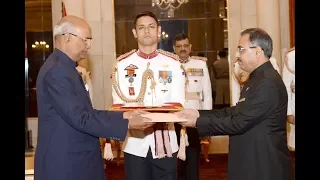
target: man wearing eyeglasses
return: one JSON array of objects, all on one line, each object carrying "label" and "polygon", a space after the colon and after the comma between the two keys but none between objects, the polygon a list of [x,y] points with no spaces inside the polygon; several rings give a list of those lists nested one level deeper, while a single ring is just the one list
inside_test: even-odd
[{"label": "man wearing eyeglasses", "polygon": [[36,87],[37,88],[38,114],[38,137],[35,155],[35,169],[34,180],[87,180],[91,179],[98,180],[106,180],[105,175],[102,156],[100,149],[100,144],[99,137],[120,140],[124,140],[129,129],[143,130],[153,125],[153,123],[148,123],[148,118],[143,118],[140,114],[146,112],[134,111],[124,113],[120,112],[113,112],[94,109],[91,103],[90,97],[81,75],[76,68],[77,62],[86,57],[91,44],[91,30],[87,22],[80,18],[73,16],[64,16],[57,24],[54,28],[55,49],[42,66],[38,75]]},{"label": "man wearing eyeglasses", "polygon": [[286,121],[287,117],[287,106],[288,98],[286,88],[279,73],[275,70],[269,60],[272,55],[273,46],[271,37],[263,30],[258,28],[250,28],[243,31],[239,40],[236,55],[240,68],[249,73],[249,78],[242,89],[238,103],[232,107],[227,107],[223,109],[210,111],[188,109],[175,113],[181,118],[185,118],[189,121],[179,123],[183,126],[192,127],[196,127],[200,136],[208,136],[229,135],[228,170],[228,180],[294,180],[293,175],[292,164],[289,151],[287,144]]},{"label": "man wearing eyeglasses", "polygon": [[[185,92],[186,96],[185,107],[200,110],[212,110],[212,94],[210,78],[206,62],[208,60],[204,57],[194,56],[190,56],[192,44],[190,44],[190,40],[187,34],[182,33],[176,35],[174,39],[174,52],[178,55],[186,73],[186,81]],[[199,166],[200,146],[200,142],[199,135],[196,128],[186,128],[186,132],[188,137],[189,144],[186,148],[185,157],[178,160],[178,180],[184,180],[188,179],[193,180],[199,180]],[[180,134],[181,128],[180,123],[175,125],[179,145],[181,146],[180,140],[181,138]]]}]

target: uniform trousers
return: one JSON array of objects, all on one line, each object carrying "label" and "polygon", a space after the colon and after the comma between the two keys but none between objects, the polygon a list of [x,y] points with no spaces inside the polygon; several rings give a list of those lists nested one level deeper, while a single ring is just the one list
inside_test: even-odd
[{"label": "uniform trousers", "polygon": [[[199,178],[199,163],[200,151],[201,151],[199,135],[197,129],[193,128],[186,128],[186,130],[188,137],[189,145],[186,149],[186,160],[184,161],[178,159],[178,175],[177,179],[180,180],[198,180]],[[180,135],[181,125],[176,123],[175,124],[175,130],[177,135],[178,141],[178,145],[180,145]]]},{"label": "uniform trousers", "polygon": [[126,153],[124,153],[125,176],[125,180],[176,180],[177,160],[177,152],[173,153],[173,157],[167,157],[159,159],[153,159],[151,150],[150,147],[146,158],[133,155]]},{"label": "uniform trousers", "polygon": [[199,148],[189,147],[187,147],[186,150],[186,160],[184,161],[178,159],[178,180],[199,180],[199,159],[200,153]]}]

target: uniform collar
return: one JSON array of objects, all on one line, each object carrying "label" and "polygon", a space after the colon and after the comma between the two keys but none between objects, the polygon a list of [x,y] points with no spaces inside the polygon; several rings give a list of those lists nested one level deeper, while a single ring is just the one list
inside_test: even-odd
[{"label": "uniform collar", "polygon": [[191,57],[190,56],[185,60],[179,59],[180,63],[186,63],[190,61]]},{"label": "uniform collar", "polygon": [[144,59],[151,59],[155,57],[159,54],[157,50],[156,50],[153,52],[149,54],[143,53],[142,51],[138,50],[137,53],[137,55]]},{"label": "uniform collar", "polygon": [[70,57],[60,50],[56,48],[54,50],[54,55],[55,53],[57,57],[58,56],[60,60],[63,64],[68,65],[66,66],[76,67],[77,63],[73,61]]}]

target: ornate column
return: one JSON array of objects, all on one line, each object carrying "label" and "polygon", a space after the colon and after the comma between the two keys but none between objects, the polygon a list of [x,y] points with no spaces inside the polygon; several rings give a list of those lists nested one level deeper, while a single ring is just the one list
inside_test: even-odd
[{"label": "ornate column", "polygon": [[282,69],[281,56],[282,51],[281,50],[281,46],[280,25],[280,4],[279,0],[267,0],[269,1],[263,0],[256,0],[257,21],[257,26],[260,28],[264,29],[271,37],[273,41],[273,56],[277,61],[280,67],[278,68]]}]

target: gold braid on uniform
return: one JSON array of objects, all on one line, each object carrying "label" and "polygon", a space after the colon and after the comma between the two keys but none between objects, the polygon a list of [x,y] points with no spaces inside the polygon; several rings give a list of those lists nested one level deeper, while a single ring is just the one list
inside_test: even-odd
[{"label": "gold braid on uniform", "polygon": [[162,54],[166,56],[170,57],[178,61],[179,61],[179,56],[170,52],[159,49],[157,51]]},{"label": "gold braid on uniform", "polygon": [[[153,70],[149,69],[150,63],[148,61],[147,68],[143,73],[141,82],[141,86],[139,94],[136,99],[130,99],[126,97],[125,97],[120,88],[119,83],[116,79],[117,66],[116,66],[119,61],[120,61],[125,57],[137,51],[133,50],[129,52],[118,57],[114,63],[113,68],[114,66],[112,73],[112,84],[116,92],[120,99],[127,103],[134,102],[143,102],[145,96],[147,81],[149,79],[151,80],[151,84],[150,89],[154,91],[155,94],[156,81],[154,79],[154,75]],[[158,158],[171,157],[172,157],[172,150],[171,148],[168,127],[165,123],[156,123],[154,127],[155,148],[155,152],[158,157]],[[160,51],[160,53],[165,53],[164,51]]]},{"label": "gold braid on uniform", "polygon": [[130,99],[126,97],[123,93],[120,88],[119,83],[116,78],[117,67],[117,63],[124,57],[128,56],[128,54],[131,54],[137,51],[135,49],[131,51],[118,57],[114,63],[113,68],[114,66],[112,73],[112,84],[115,90],[115,91],[122,101],[129,103],[134,102],[143,102],[145,96],[147,81],[149,79],[151,79],[151,84],[150,89],[154,90],[156,85],[156,81],[154,79],[154,74],[152,70],[150,68],[149,70],[150,63],[148,62],[147,68],[143,73],[141,82],[141,86],[139,94],[136,99]]},{"label": "gold braid on uniform", "polygon": [[205,63],[207,60],[207,58],[206,57],[198,56],[191,56],[191,58],[204,61]]}]

